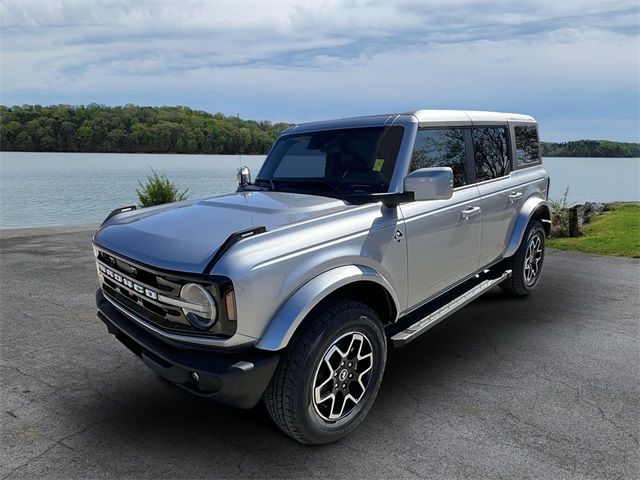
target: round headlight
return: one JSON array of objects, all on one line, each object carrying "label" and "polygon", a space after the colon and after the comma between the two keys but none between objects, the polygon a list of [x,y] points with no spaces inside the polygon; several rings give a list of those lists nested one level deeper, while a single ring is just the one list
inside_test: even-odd
[{"label": "round headlight", "polygon": [[182,310],[188,321],[195,327],[199,329],[207,329],[214,325],[217,319],[217,309],[215,301],[206,289],[198,284],[190,283],[183,286],[180,292],[180,298],[183,301],[194,305],[190,308],[183,305]]}]

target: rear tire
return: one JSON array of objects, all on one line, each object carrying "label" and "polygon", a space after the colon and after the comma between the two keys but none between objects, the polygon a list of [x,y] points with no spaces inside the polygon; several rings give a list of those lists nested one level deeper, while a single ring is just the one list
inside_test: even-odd
[{"label": "rear tire", "polygon": [[264,397],[264,401],[272,419],[285,433],[302,443],[321,444],[336,441],[351,432],[366,416],[377,394],[382,378],[386,362],[387,345],[383,327],[376,313],[363,303],[347,300],[336,300],[312,313],[287,347]]},{"label": "rear tire", "polygon": [[519,248],[513,256],[506,260],[506,269],[512,269],[512,276],[500,284],[500,288],[505,292],[511,295],[520,297],[528,295],[537,286],[542,270],[544,260],[545,246],[545,231],[541,223],[537,220],[532,220],[528,225]]}]

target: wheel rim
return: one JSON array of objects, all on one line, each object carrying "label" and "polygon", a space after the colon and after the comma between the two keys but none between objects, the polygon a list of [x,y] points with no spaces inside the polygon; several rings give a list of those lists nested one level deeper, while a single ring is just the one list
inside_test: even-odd
[{"label": "wheel rim", "polygon": [[353,331],[340,336],[326,351],[317,367],[312,388],[312,403],[317,414],[326,421],[334,422],[348,416],[364,397],[370,382],[373,365],[373,351],[370,341],[363,333]]},{"label": "wheel rim", "polygon": [[530,286],[534,284],[539,276],[542,264],[543,253],[542,246],[542,239],[539,233],[533,235],[529,241],[525,257],[524,268],[524,278],[526,286]]}]

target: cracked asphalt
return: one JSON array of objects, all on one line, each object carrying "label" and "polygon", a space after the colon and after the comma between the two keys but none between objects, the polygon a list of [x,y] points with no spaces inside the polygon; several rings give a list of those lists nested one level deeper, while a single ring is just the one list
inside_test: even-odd
[{"label": "cracked asphalt", "polygon": [[109,334],[95,316],[94,295],[97,283],[90,245],[92,232],[55,230],[0,231],[0,349],[1,421],[0,478],[377,478],[635,478],[639,477],[640,369],[640,261],[553,251],[548,253],[539,290],[525,300],[508,299],[496,288],[405,348],[391,353],[379,396],[367,419],[353,434],[338,443],[320,447],[301,446],[274,427],[262,406],[247,412],[217,405],[186,394],[161,380]]}]

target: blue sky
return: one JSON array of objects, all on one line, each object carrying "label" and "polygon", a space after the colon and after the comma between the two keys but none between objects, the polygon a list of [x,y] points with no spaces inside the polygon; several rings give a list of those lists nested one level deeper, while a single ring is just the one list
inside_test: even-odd
[{"label": "blue sky", "polygon": [[640,141],[639,109],[640,55],[640,9],[636,1],[459,0],[345,1],[107,1],[3,0],[0,4],[1,49],[0,103],[7,105],[31,103],[182,105],[213,112],[274,121],[301,121],[428,108],[499,110],[531,114],[540,121],[542,139],[557,141],[586,138]]}]

